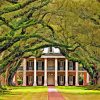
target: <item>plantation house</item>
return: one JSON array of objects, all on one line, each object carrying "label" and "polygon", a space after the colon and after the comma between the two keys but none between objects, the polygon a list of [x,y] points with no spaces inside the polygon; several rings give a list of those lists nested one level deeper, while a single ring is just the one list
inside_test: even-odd
[{"label": "plantation house", "polygon": [[13,79],[13,83],[14,81],[15,85],[30,86],[49,86],[47,85],[54,86],[67,86],[72,85],[70,86],[76,85],[74,86],[84,85],[88,85],[89,81],[89,75],[86,70],[83,69],[82,65],[78,64],[78,62],[75,62],[69,61],[61,54],[59,49],[54,47],[47,47],[49,48],[44,48],[43,53],[43,55],[39,58],[31,57],[27,58],[23,58],[23,61],[21,65],[18,70]]}]

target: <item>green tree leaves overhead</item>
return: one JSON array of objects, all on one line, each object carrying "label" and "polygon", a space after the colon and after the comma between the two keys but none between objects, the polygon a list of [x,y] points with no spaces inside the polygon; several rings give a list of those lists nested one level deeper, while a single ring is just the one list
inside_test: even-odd
[{"label": "green tree leaves overhead", "polygon": [[36,56],[40,56],[42,53],[41,54],[41,49],[47,46],[53,46],[58,47],[61,51],[61,53],[65,55],[68,59],[76,61],[81,62],[86,68],[92,66],[96,63],[97,69],[99,69],[100,63],[100,3],[96,0],[18,0],[14,2],[14,0],[1,0],[0,3],[0,73],[5,72],[8,67],[12,64],[16,62],[17,64],[18,59],[20,59],[24,57],[28,57],[32,55]]}]

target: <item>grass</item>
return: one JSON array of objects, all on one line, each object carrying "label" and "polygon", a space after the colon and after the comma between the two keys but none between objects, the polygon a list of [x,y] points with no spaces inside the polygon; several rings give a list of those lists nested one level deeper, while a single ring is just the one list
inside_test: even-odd
[{"label": "grass", "polygon": [[96,90],[87,90],[87,87],[80,87],[70,86],[68,87],[62,86],[60,87],[56,87],[59,92],[62,92],[60,93],[64,96],[65,100],[100,100],[100,91]]},{"label": "grass", "polygon": [[43,86],[39,87],[7,87],[9,88],[9,92],[1,93],[0,94],[0,100],[47,100],[48,98],[48,96],[47,87],[41,87]]},{"label": "grass", "polygon": [[100,91],[98,90],[88,90],[87,87],[81,87],[71,86],[65,87],[67,86],[59,86],[57,87],[58,91],[66,93],[69,93],[76,94],[74,93],[79,94],[100,94]]},{"label": "grass", "polygon": [[[7,91],[3,93],[0,93],[0,100],[48,100],[48,88],[43,86],[39,86],[35,87],[31,86],[33,87],[29,86],[31,87],[7,87],[9,91],[7,93]],[[98,90],[88,90],[88,88],[86,87],[81,87],[69,86],[67,87],[63,86],[59,86],[55,88],[64,96],[65,100],[100,100],[100,91]]]}]

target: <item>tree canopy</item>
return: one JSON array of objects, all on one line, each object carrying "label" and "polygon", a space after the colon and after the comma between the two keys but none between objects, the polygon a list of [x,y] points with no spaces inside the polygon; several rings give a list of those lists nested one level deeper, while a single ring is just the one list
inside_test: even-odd
[{"label": "tree canopy", "polygon": [[54,46],[59,48],[60,49],[62,54],[67,58],[71,60],[77,61],[83,64],[83,65],[87,70],[91,68],[91,66],[96,66],[96,70],[99,71],[100,65],[100,5],[99,0],[0,0],[0,73],[1,75],[4,71],[5,73],[7,69],[9,69],[9,73],[13,76],[8,77],[12,78],[17,69],[21,62],[24,57],[34,56],[38,57],[41,56],[42,52],[42,48],[50,46]]}]

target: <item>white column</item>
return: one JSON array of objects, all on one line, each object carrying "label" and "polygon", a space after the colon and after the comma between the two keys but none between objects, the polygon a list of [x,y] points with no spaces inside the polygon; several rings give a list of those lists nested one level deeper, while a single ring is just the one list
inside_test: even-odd
[{"label": "white column", "polygon": [[55,58],[55,86],[58,86],[57,81],[57,69],[58,65],[57,58]]},{"label": "white column", "polygon": [[47,58],[45,58],[44,61],[44,86],[47,86]]},{"label": "white column", "polygon": [[87,86],[89,83],[89,75],[87,71]]},{"label": "white column", "polygon": [[23,86],[26,86],[26,69],[27,63],[26,65],[27,62],[25,58],[23,60]]},{"label": "white column", "polygon": [[65,86],[68,86],[68,59],[65,59]]},{"label": "white column", "polygon": [[78,77],[78,62],[75,63],[76,72],[75,81],[75,85],[78,86],[79,86]]},{"label": "white column", "polygon": [[34,81],[33,86],[37,86],[36,79],[36,58],[34,58]]}]

